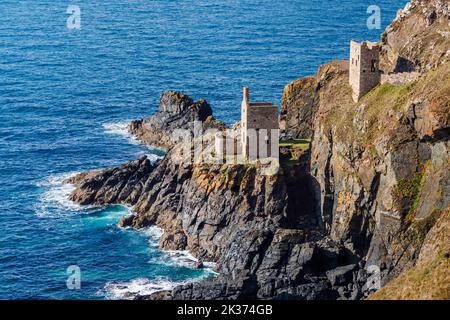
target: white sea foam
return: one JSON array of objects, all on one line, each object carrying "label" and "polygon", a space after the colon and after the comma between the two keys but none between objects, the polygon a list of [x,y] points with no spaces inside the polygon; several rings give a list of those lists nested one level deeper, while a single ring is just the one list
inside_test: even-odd
[{"label": "white sea foam", "polygon": [[128,127],[129,121],[122,121],[124,122],[107,123],[103,124],[103,128],[104,128],[106,133],[110,134],[119,135],[128,139],[128,142],[132,144],[140,144],[140,142],[136,139],[134,135],[133,135],[128,131]]},{"label": "white sea foam", "polygon": [[[151,163],[153,163],[163,158],[161,155],[152,153],[140,152],[138,153],[136,153],[136,157],[138,158],[144,155],[147,156],[147,157]],[[149,149],[154,150],[152,147],[148,147]]]},{"label": "white sea foam", "polygon": [[64,183],[65,180],[79,173],[77,172],[73,172],[71,173],[61,174],[48,177],[47,179],[37,184],[40,187],[46,188],[47,190],[41,194],[39,201],[35,207],[35,211],[38,217],[54,217],[59,216],[68,211],[80,211],[86,208],[77,204],[69,199],[70,195],[75,188],[75,185]]},{"label": "white sea foam", "polygon": [[[157,258],[157,261],[149,261],[150,263],[155,262],[160,263],[171,266],[176,266],[180,267],[193,268],[199,260],[192,255],[188,250],[178,250],[180,251],[172,250],[164,250],[162,255]],[[216,268],[216,263],[210,262],[203,262],[204,269],[205,275],[212,274],[218,274],[214,271]]]},{"label": "white sea foam", "polygon": [[[165,265],[182,267],[193,268],[199,260],[192,255],[188,250],[164,250],[161,255],[149,261],[149,263],[160,263]],[[149,243],[151,247],[159,247],[159,243],[161,238],[164,233],[164,229],[156,226],[152,226],[147,228],[142,231],[149,237]],[[216,263],[212,262],[203,262],[204,267],[207,274],[218,274],[214,271],[216,268]]]},{"label": "white sea foam", "polygon": [[152,226],[143,230],[143,231],[149,238],[149,245],[152,247],[159,247],[159,242],[164,232],[164,230],[163,229],[156,226]]},{"label": "white sea foam", "polygon": [[155,292],[173,289],[175,286],[182,285],[196,280],[184,281],[180,281],[176,282],[163,278],[152,280],[145,278],[140,278],[125,282],[108,282],[102,291],[98,292],[99,295],[104,295],[107,299],[118,300],[131,300],[139,296],[149,295]]},{"label": "white sea foam", "polygon": [[[132,134],[128,130],[128,125],[131,121],[122,121],[124,122],[108,123],[103,124],[103,129],[104,127],[106,133],[110,134],[119,135],[127,139],[129,143],[136,145],[145,145],[140,141]],[[161,155],[162,150],[158,148],[151,146],[145,146],[151,152],[140,152],[135,155],[138,156],[146,155],[151,162],[155,162],[163,157]]]}]

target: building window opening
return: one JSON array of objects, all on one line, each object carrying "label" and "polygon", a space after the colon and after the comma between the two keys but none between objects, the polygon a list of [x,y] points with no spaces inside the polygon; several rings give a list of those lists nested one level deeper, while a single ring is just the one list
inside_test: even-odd
[{"label": "building window opening", "polygon": [[375,72],[376,70],[376,60],[374,59],[372,59],[371,64],[371,72]]}]

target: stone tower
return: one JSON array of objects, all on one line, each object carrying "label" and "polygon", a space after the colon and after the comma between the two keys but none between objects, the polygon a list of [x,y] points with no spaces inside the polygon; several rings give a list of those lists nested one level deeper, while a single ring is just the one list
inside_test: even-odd
[{"label": "stone tower", "polygon": [[243,99],[241,107],[241,135],[242,155],[249,160],[254,160],[273,157],[278,158],[279,150],[279,130],[278,107],[270,103],[263,102],[257,103],[249,103],[249,89],[244,86],[243,93]]},{"label": "stone tower", "polygon": [[353,91],[353,99],[356,103],[363,96],[380,83],[381,79],[381,73],[379,69],[380,48],[378,44],[370,42],[359,43],[355,41],[351,41],[350,50],[349,82]]}]

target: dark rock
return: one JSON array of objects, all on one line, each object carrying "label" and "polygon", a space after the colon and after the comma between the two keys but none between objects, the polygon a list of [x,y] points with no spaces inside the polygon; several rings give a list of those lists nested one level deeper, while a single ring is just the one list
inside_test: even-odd
[{"label": "dark rock", "polygon": [[128,163],[120,167],[87,173],[81,174],[67,180],[66,182],[74,184],[76,187],[75,191],[71,194],[70,199],[83,205],[93,205],[91,204],[101,205],[114,203],[123,204],[134,204],[141,194],[143,185],[142,182],[147,179],[155,167],[145,156],[137,160]]},{"label": "dark rock", "polygon": [[363,296],[363,294],[361,288],[356,284],[354,284],[352,288],[352,289],[349,300],[360,300]]},{"label": "dark rock", "polygon": [[194,104],[192,98],[182,93],[170,91],[167,91],[162,94],[160,98],[160,102],[159,111],[164,112],[175,115],[181,114]]},{"label": "dark rock", "polygon": [[311,283],[297,286],[286,291],[278,293],[275,297],[276,300],[293,300],[291,299],[300,300],[335,300],[337,297],[337,293],[329,288],[329,286],[325,283]]},{"label": "dark rock", "polygon": [[[162,93],[160,100],[159,112],[148,118],[139,120],[132,121],[129,126],[129,131],[135,135],[139,139],[147,144],[168,149],[184,139],[194,137],[194,131],[199,129],[195,128],[194,122],[199,122],[201,130],[213,129],[224,130],[226,126],[213,118],[213,112],[211,107],[205,100],[201,99],[196,102],[190,97],[182,93],[170,91]],[[185,130],[181,135],[177,135],[177,130]]]},{"label": "dark rock", "polygon": [[437,18],[437,14],[435,10],[432,10],[426,14],[426,16],[427,26],[431,26],[434,23]]},{"label": "dark rock", "polygon": [[336,290],[339,295],[340,298],[342,299],[346,299],[346,295],[347,289],[344,287],[338,287],[338,289]]},{"label": "dark rock", "polygon": [[356,265],[352,264],[353,265],[349,265],[335,268],[326,272],[327,277],[330,282],[332,286],[339,285],[345,285],[352,281],[353,275],[353,270],[355,269]]}]

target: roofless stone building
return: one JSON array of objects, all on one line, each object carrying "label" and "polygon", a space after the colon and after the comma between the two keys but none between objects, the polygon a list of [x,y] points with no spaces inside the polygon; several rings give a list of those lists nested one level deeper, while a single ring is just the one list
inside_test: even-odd
[{"label": "roofless stone building", "polygon": [[274,157],[278,157],[279,139],[279,116],[278,107],[269,102],[249,102],[249,88],[244,86],[243,93],[243,99],[241,107],[241,135],[242,155],[249,160],[253,160]]},{"label": "roofless stone building", "polygon": [[379,69],[380,52],[380,48],[378,44],[370,42],[359,43],[351,40],[350,49],[349,82],[353,91],[353,99],[356,103],[363,96],[380,83],[381,79],[381,73]]}]

